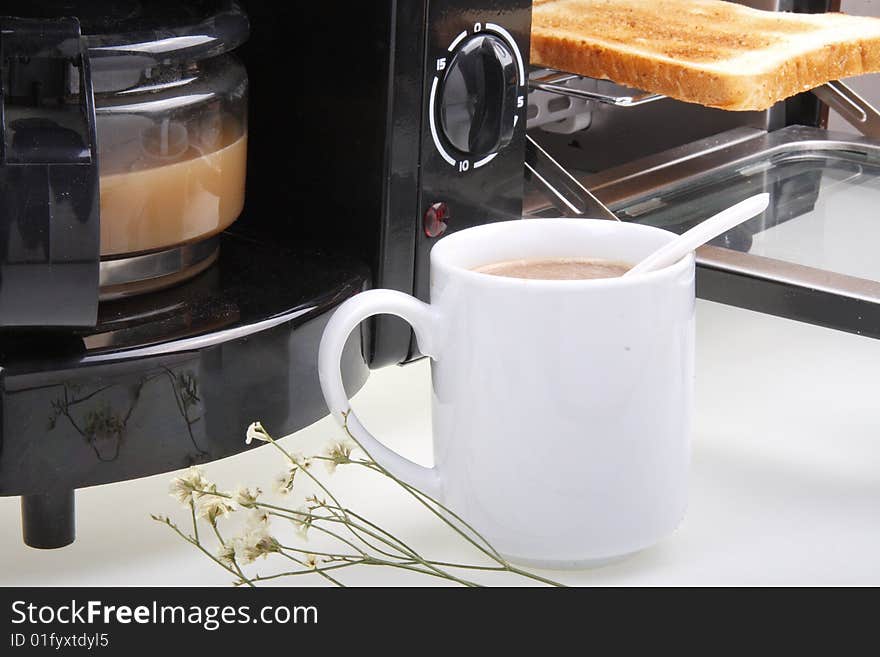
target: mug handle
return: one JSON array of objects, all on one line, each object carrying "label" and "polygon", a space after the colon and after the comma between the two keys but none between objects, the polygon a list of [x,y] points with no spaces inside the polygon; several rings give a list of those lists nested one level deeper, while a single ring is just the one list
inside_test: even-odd
[{"label": "mug handle", "polygon": [[341,358],[344,347],[352,331],[364,320],[374,315],[389,314],[402,318],[412,326],[422,354],[434,358],[434,345],[432,337],[437,323],[437,315],[431,306],[401,292],[382,289],[376,289],[360,293],[344,302],[335,312],[324,329],[318,353],[318,371],[321,388],[329,410],[335,419],[349,431],[374,460],[396,477],[436,499],[440,497],[441,489],[439,473],[435,467],[428,468],[415,463],[383,445],[362,425],[350,405],[343,383],[341,371]]}]

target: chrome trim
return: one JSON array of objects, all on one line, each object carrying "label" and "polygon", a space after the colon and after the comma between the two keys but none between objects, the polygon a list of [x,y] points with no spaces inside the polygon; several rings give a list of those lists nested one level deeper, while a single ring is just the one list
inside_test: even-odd
[{"label": "chrome trim", "polygon": [[842,81],[834,81],[813,89],[813,94],[836,111],[848,122],[859,130],[863,135],[876,139],[880,138],[880,113],[864,98]]},{"label": "chrome trim", "polygon": [[846,275],[762,256],[740,252],[715,246],[703,246],[697,250],[697,264],[704,267],[709,267],[739,275],[746,276],[846,297],[870,303],[880,304],[880,282]]},{"label": "chrome trim", "polygon": [[200,242],[184,245],[165,250],[133,256],[108,259],[102,260],[100,264],[100,284],[102,299],[115,298],[127,295],[124,288],[136,285],[138,293],[166,286],[168,279],[173,277],[176,281],[181,279],[181,274],[195,275],[216,259],[219,249],[219,237],[213,237]]},{"label": "chrome trim", "polygon": [[133,256],[102,260],[100,267],[100,285],[104,287],[163,277],[180,271],[208,258],[216,252],[219,246],[219,239],[215,237],[200,242],[174,247],[170,249]]},{"label": "chrome trim", "polygon": [[540,146],[528,133],[526,139],[525,162],[526,178],[539,185],[560,202],[556,204],[566,217],[591,217],[619,221],[618,217]]},{"label": "chrome trim", "polygon": [[[583,174],[574,176],[608,207],[616,209],[653,195],[669,193],[672,189],[686,187],[726,169],[746,166],[760,160],[786,153],[818,151],[850,151],[870,157],[880,167],[880,143],[865,138],[830,132],[822,129],[799,126],[792,126],[769,133],[751,128],[740,128],[657,154],[596,174]],[[525,214],[537,214],[552,207],[548,200],[533,194],[528,196],[524,208]]]},{"label": "chrome trim", "polygon": [[[662,188],[667,185],[674,185],[683,177],[709,175],[726,167],[732,158],[747,157],[768,134],[766,131],[754,128],[742,127],[721,134],[696,141],[684,146],[646,157],[581,180],[586,185],[610,205],[619,202],[616,197],[630,188],[629,182],[640,187],[649,179],[651,192]],[[606,200],[606,195],[614,191],[615,200]]]},{"label": "chrome trim", "polygon": [[[173,353],[182,353],[200,350],[250,336],[268,330],[295,320],[314,311],[317,306],[311,306],[296,310],[252,324],[211,332],[203,335],[180,339],[170,342]],[[92,365],[108,361],[119,361],[144,358],[154,355],[159,351],[159,344],[155,344],[125,351],[121,351],[92,355],[83,360],[84,364]],[[88,349],[94,349],[109,345],[101,334],[88,337]],[[169,343],[161,343],[163,353],[167,353],[169,349]]]},{"label": "chrome trim", "polygon": [[570,97],[598,102],[619,107],[634,107],[666,98],[664,95],[640,91],[627,95],[612,95],[579,88],[565,86],[565,83],[578,79],[588,79],[583,76],[548,69],[538,73],[536,77],[530,77],[529,82],[530,89],[538,90]]},{"label": "chrome trim", "polygon": [[[698,161],[692,166],[693,174],[700,173],[706,157],[719,152],[725,153],[741,144],[767,136],[767,132],[760,129],[741,127],[708,138],[695,141],[683,146],[645,157],[624,165],[595,174],[575,174],[575,178],[606,205],[611,205],[625,201],[625,197],[617,198],[627,190],[626,182],[633,181],[637,189],[642,190],[647,185],[644,181],[647,176],[656,176],[652,185],[662,185],[665,181],[673,183],[687,172],[683,173],[677,167],[688,167],[690,161]],[[540,193],[528,193],[524,202],[524,214],[529,215],[536,215],[544,211],[552,209],[553,205],[545,195]],[[722,164],[727,160],[723,154],[717,157]]]}]

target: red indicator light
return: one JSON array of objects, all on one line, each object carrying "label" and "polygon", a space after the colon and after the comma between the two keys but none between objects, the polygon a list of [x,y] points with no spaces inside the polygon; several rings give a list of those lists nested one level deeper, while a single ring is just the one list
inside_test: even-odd
[{"label": "red indicator light", "polygon": [[449,214],[447,203],[439,202],[431,205],[425,213],[423,220],[424,231],[427,237],[434,238],[443,234],[446,231]]}]

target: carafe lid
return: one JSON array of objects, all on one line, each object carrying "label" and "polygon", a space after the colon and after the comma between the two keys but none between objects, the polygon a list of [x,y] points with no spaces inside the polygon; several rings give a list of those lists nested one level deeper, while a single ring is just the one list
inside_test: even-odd
[{"label": "carafe lid", "polygon": [[217,56],[236,48],[247,40],[249,32],[248,19],[235,0],[6,0],[0,6],[0,16],[42,19],[50,19],[74,16],[79,19],[83,36],[93,63],[101,67],[112,64],[108,60],[123,60],[134,58],[142,65],[148,60],[160,65],[173,62],[196,61]]}]

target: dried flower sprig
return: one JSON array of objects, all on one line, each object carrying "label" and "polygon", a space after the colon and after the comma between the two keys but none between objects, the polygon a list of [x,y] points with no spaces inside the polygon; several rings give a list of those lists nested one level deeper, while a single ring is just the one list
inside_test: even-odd
[{"label": "dried flower sprig", "polygon": [[[194,467],[172,481],[170,494],[190,510],[192,533],[188,534],[166,516],[152,516],[234,576],[236,585],[254,586],[263,581],[311,574],[320,576],[332,585],[345,586],[338,578],[338,571],[356,566],[384,566],[444,579],[465,586],[481,586],[463,575],[461,571],[480,571],[508,573],[554,586],[561,584],[513,565],[497,552],[482,535],[455,513],[425,493],[397,478],[372,458],[348,430],[347,415],[343,426],[349,439],[333,444],[321,454],[309,457],[286,451],[258,421],[247,429],[246,442],[261,441],[273,445],[285,458],[287,468],[277,481],[276,490],[285,495],[292,493],[296,482],[304,478],[320,491],[307,497],[303,506],[289,508],[265,502],[259,488],[237,488],[229,493],[221,491]],[[393,533],[341,503],[327,485],[309,470],[314,461],[323,462],[331,475],[340,465],[361,468],[390,479],[485,559],[489,565],[444,562],[428,558]],[[304,541],[313,532],[331,540],[332,547],[323,551],[282,544],[271,532],[273,521],[285,521],[293,525],[299,538]],[[269,557],[294,565],[271,575],[246,575],[243,567]],[[232,538],[226,539],[220,529],[220,519],[247,512],[243,531]],[[211,547],[199,536],[199,521],[207,521],[213,532],[217,544]]]}]

